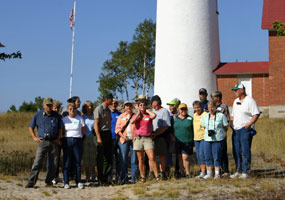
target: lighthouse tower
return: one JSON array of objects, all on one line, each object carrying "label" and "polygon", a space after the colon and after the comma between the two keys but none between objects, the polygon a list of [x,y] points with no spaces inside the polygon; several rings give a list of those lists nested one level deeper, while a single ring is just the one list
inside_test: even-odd
[{"label": "lighthouse tower", "polygon": [[156,42],[156,58],[155,69],[154,94],[159,95],[162,100],[164,105],[168,102],[177,97],[183,102],[187,103],[188,107],[192,107],[192,102],[199,99],[198,92],[200,88],[206,88],[209,93],[216,90],[216,76],[211,72],[217,67],[220,62],[219,35],[218,23],[217,0],[157,0],[157,19]]}]

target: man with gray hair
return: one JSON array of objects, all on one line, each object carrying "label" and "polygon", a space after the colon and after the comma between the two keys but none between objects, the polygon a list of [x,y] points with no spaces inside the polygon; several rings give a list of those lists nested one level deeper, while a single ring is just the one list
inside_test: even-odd
[{"label": "man with gray hair", "polygon": [[[56,169],[56,162],[58,154],[58,150],[60,142],[62,135],[62,130],[64,127],[63,123],[59,114],[52,110],[53,106],[53,102],[52,98],[44,98],[43,103],[43,110],[38,111],[34,116],[29,126],[29,131],[34,141],[38,143],[37,151],[36,155],[31,171],[26,188],[33,188],[37,181],[40,170],[43,164],[43,160],[48,153],[49,168],[47,172],[46,178],[45,180],[46,186],[53,186],[52,181],[55,177]],[[36,135],[34,130],[36,126],[38,134]]]}]

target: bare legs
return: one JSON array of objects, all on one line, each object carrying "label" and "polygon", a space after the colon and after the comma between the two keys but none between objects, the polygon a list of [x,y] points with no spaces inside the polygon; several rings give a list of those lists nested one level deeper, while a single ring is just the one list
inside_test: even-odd
[{"label": "bare legs", "polygon": [[[150,169],[152,169],[155,175],[155,177],[158,177],[158,173],[157,166],[155,159],[155,154],[153,149],[147,149],[149,150],[145,150],[146,153],[148,157],[150,166]],[[139,150],[141,151],[137,151],[137,155],[139,164],[139,169],[141,177],[145,179],[146,178],[145,171],[144,156],[144,150]]]}]

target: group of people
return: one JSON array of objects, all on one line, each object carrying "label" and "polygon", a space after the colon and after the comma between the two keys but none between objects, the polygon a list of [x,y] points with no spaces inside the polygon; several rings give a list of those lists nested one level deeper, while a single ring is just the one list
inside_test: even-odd
[{"label": "group of people", "polygon": [[[189,106],[175,98],[167,104],[170,110],[162,107],[162,101],[158,95],[153,96],[150,101],[144,98],[140,98],[134,103],[127,101],[123,102],[123,113],[118,111],[118,102],[111,93],[104,96],[102,104],[94,109],[92,102],[86,101],[82,107],[82,112],[78,111],[81,103],[79,97],[73,97],[68,100],[67,109],[60,116],[59,112],[61,104],[46,97],[43,102],[43,109],[35,114],[29,126],[29,130],[34,141],[39,143],[36,155],[28,181],[27,189],[35,186],[40,169],[46,156],[48,164],[47,175],[45,181],[46,185],[53,185],[59,181],[60,149],[63,148],[63,164],[64,188],[70,189],[69,181],[73,177],[78,188],[84,188],[81,178],[81,162],[84,168],[86,176],[86,181],[94,181],[97,175],[99,185],[110,185],[115,174],[120,184],[140,182],[145,182],[147,177],[146,172],[150,172],[148,176],[156,180],[166,180],[169,176],[169,170],[171,166],[175,166],[175,177],[193,177],[190,173],[190,157],[193,153],[194,146],[201,173],[194,178],[205,179],[219,179],[221,175],[233,178],[248,178],[250,172],[251,156],[251,146],[252,138],[255,133],[254,124],[259,118],[260,112],[254,99],[246,95],[244,84],[238,83],[232,89],[237,97],[234,102],[232,112],[230,116],[228,106],[222,102],[222,93],[218,91],[211,93],[211,101],[207,100],[207,90],[202,87],[199,91],[199,101],[193,101],[194,115],[190,116],[188,110]],[[227,148],[227,131],[230,126],[233,130],[232,139],[234,157],[236,165],[236,173],[229,175]],[[129,157],[131,166],[131,178],[129,181],[128,169]],[[37,136],[34,130],[37,126]],[[147,108],[149,103],[152,109]]]}]

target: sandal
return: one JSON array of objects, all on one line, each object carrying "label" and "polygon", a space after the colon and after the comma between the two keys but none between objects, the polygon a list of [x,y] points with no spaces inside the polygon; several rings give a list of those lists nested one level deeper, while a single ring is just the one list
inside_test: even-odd
[{"label": "sandal", "polygon": [[156,178],[155,176],[155,179],[156,181],[160,181],[160,179],[158,175]]},{"label": "sandal", "polygon": [[141,183],[144,183],[146,180],[146,178],[141,177],[140,180]]}]

